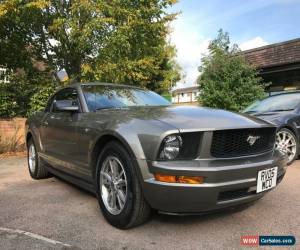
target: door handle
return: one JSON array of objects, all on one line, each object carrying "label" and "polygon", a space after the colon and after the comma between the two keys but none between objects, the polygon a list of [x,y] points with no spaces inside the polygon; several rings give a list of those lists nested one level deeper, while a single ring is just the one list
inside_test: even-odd
[{"label": "door handle", "polygon": [[48,126],[48,122],[46,121],[44,121],[43,124],[44,126]]}]

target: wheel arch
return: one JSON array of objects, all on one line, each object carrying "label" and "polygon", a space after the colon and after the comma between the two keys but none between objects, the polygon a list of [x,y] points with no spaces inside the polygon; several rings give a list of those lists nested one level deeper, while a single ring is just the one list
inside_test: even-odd
[{"label": "wheel arch", "polygon": [[277,132],[281,130],[282,129],[286,129],[290,130],[296,137],[298,141],[299,139],[299,135],[296,128],[295,128],[291,125],[287,124],[283,124],[285,125],[280,126],[277,131]]},{"label": "wheel arch", "polygon": [[[281,126],[280,126],[277,131],[278,132],[283,129],[286,129],[292,132],[293,136],[294,135],[296,139],[296,145],[299,145],[296,148],[297,152],[296,150],[296,160],[298,156],[299,156],[300,152],[299,134],[296,127],[292,127],[294,126],[289,124],[285,124]],[[288,164],[288,165],[292,163],[293,161],[289,163]]]},{"label": "wheel arch", "polygon": [[26,133],[25,136],[25,142],[27,147],[28,145],[28,143],[31,138],[35,144],[37,150],[40,151],[41,149],[40,140],[39,135],[35,134],[33,131],[28,129],[25,133]]},{"label": "wheel arch", "polygon": [[26,142],[25,140],[27,147],[28,145],[28,143],[30,139],[33,139],[33,135],[31,131],[28,131],[26,134]]},{"label": "wheel arch", "polygon": [[141,177],[141,173],[136,160],[136,157],[133,151],[130,146],[126,141],[126,140],[119,135],[114,133],[108,133],[103,135],[98,138],[97,139],[93,146],[89,157],[90,159],[89,161],[91,166],[92,172],[92,178],[95,180],[97,164],[98,159],[99,155],[107,143],[111,142],[112,141],[116,141],[122,145],[129,154],[133,160],[134,161],[134,165],[138,173],[139,177]]}]

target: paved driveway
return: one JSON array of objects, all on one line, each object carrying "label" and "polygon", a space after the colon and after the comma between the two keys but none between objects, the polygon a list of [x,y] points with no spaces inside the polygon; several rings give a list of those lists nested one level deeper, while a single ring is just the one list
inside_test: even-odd
[{"label": "paved driveway", "polygon": [[98,207],[96,199],[88,193],[55,178],[38,181],[31,180],[27,172],[25,158],[12,158],[0,161],[0,249],[135,249],[240,249],[240,235],[294,235],[300,241],[300,161],[289,167],[286,177],[276,190],[271,192],[261,200],[248,208],[224,212],[212,215],[183,217],[160,215],[154,215],[150,222],[140,227],[126,231],[117,230],[106,223]]}]

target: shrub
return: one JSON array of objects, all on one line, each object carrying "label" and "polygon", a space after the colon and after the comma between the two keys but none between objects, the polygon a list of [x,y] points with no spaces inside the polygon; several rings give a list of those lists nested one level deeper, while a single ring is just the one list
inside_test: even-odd
[{"label": "shrub", "polygon": [[16,101],[16,97],[14,92],[10,91],[9,92],[8,84],[6,83],[0,83],[0,117],[5,117],[5,118],[9,117],[13,117],[16,116],[18,107],[18,105]]},{"label": "shrub", "polygon": [[5,136],[0,134],[0,154],[8,152],[17,152],[24,151],[25,149],[25,144],[22,140],[23,135],[20,135],[20,127],[16,126],[15,127],[14,131],[11,135]]},{"label": "shrub", "polygon": [[52,94],[55,89],[54,84],[51,77],[43,75],[42,73],[31,76],[33,77],[30,80],[28,76],[16,73],[10,77],[10,83],[0,83],[0,118],[12,118],[17,116],[21,117],[25,117],[33,113],[34,111],[42,109],[46,104],[48,97]]},{"label": "shrub", "polygon": [[37,111],[40,111],[44,109],[50,96],[55,92],[55,86],[54,88],[51,84],[50,86],[44,86],[39,88],[36,93],[33,94],[30,99],[29,106],[28,115],[30,115]]},{"label": "shrub", "polygon": [[201,74],[198,79],[198,83],[201,91],[199,101],[205,106],[230,110],[233,111],[240,111],[243,109],[255,100],[264,97],[264,90],[267,84],[262,82],[262,78],[258,77],[255,68],[250,65],[240,53],[240,51],[236,45],[230,46],[230,42],[228,34],[220,30],[217,38],[210,43],[209,48],[209,55],[202,58]]}]

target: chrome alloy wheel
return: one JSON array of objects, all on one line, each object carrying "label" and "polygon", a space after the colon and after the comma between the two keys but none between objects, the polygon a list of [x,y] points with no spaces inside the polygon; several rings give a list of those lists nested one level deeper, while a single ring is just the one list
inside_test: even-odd
[{"label": "chrome alloy wheel", "polygon": [[33,143],[31,143],[29,147],[28,154],[28,160],[29,168],[31,173],[34,173],[36,168],[36,152],[35,147]]},{"label": "chrome alloy wheel", "polygon": [[278,131],[276,135],[276,139],[275,148],[282,152],[282,153],[286,154],[288,158],[288,162],[291,162],[294,158],[297,151],[297,145],[295,139],[295,138],[290,132],[286,131]]},{"label": "chrome alloy wheel", "polygon": [[126,174],[123,165],[117,157],[113,156],[108,156],[104,161],[101,168],[100,177],[100,191],[103,202],[106,208],[111,214],[116,215],[120,214],[124,208],[127,196],[127,183]]}]

